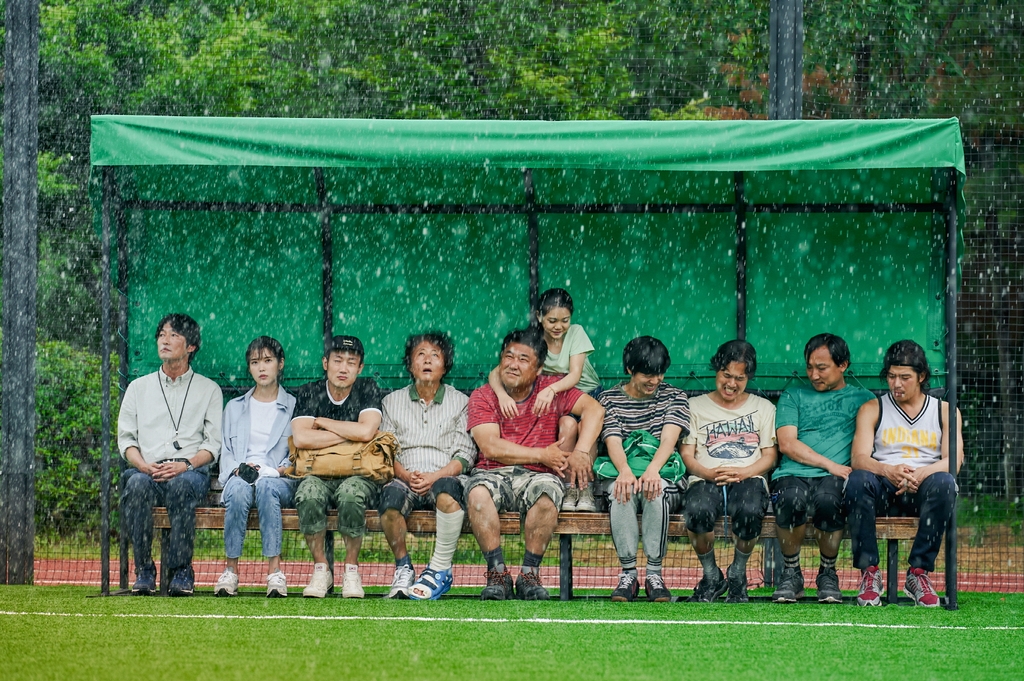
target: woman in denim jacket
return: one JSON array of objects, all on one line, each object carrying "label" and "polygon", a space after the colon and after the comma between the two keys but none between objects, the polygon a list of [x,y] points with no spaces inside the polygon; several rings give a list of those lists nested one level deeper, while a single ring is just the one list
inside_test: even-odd
[{"label": "woman in denim jacket", "polygon": [[263,554],[268,560],[267,597],[285,597],[287,593],[285,574],[279,569],[282,540],[282,521],[280,509],[292,505],[297,481],[282,476],[289,462],[288,440],[291,433],[290,423],[296,400],[279,383],[284,365],[284,351],[279,341],[262,335],[251,342],[246,352],[249,372],[257,384],[244,395],[228,402],[223,413],[223,437],[219,479],[223,487],[222,504],[225,508],[225,548],[227,564],[215,587],[216,596],[232,596],[238,594],[238,561],[241,556],[250,508],[255,503],[258,511]]}]

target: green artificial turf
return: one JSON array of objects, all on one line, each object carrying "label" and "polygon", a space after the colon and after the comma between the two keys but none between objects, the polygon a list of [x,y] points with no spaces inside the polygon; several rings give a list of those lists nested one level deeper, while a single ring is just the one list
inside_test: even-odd
[{"label": "green artificial turf", "polygon": [[[323,600],[195,597],[188,599],[124,597],[88,598],[96,589],[64,587],[0,587],[0,676],[4,679],[293,679],[606,679],[904,679],[908,681],[1024,678],[1024,628],[1024,602],[1022,594],[961,594],[959,612],[900,606],[864,608],[803,603],[786,607],[764,602],[736,605],[613,603],[602,600],[490,603],[458,598],[433,602],[392,602],[377,598],[356,601],[331,598]],[[8,613],[61,613],[65,616]]]}]

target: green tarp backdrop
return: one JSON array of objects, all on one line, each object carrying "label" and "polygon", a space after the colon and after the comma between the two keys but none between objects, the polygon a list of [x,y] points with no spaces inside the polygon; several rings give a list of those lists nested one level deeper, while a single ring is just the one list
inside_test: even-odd
[{"label": "green tarp backdrop", "polygon": [[[781,389],[803,374],[802,344],[815,333],[831,330],[850,341],[856,376],[873,388],[884,348],[901,337],[920,341],[941,375],[946,351],[946,234],[950,211],[963,216],[964,159],[958,120],[594,122],[349,120],[96,116],[92,117],[92,195],[100,230],[105,206],[111,218],[113,277],[127,296],[128,378],[157,367],[152,337],[157,320],[170,310],[190,313],[204,328],[196,369],[226,384],[246,384],[243,349],[257,334],[275,335],[286,347],[289,380],[318,376],[326,303],[333,332],[359,335],[366,345],[368,370],[394,386],[404,381],[400,363],[406,334],[431,328],[450,331],[457,345],[457,379],[470,388],[495,361],[501,336],[528,320],[531,275],[539,288],[566,287],[576,302],[574,321],[583,324],[597,347],[592,360],[609,380],[621,374],[621,348],[634,335],[653,334],[668,344],[674,364],[668,376],[683,387],[710,387],[708,360],[718,345],[742,332],[758,348],[760,389]],[[118,276],[118,251],[127,267]]]}]

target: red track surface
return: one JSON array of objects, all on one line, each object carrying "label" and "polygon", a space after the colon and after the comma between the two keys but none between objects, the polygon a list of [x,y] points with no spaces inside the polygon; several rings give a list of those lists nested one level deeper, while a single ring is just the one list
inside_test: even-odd
[{"label": "red track surface", "polygon": [[[100,587],[100,560],[74,560],[47,559],[35,561],[35,585],[87,585]],[[960,572],[958,576],[959,590],[1009,593],[1024,592],[1024,573],[970,573]],[[575,589],[613,589],[619,571],[617,567],[577,567],[573,568]],[[664,574],[667,585],[672,589],[692,589],[700,578],[699,568],[665,568]],[[390,584],[393,564],[368,563],[361,566],[361,575],[364,586],[386,586]],[[454,575],[455,586],[482,587],[484,583],[484,567],[480,565],[456,565]],[[284,562],[282,567],[290,587],[299,589],[307,583],[312,573],[312,562]],[[244,587],[261,587],[265,585],[265,564],[257,561],[240,562],[240,584]],[[196,585],[200,587],[212,587],[225,565],[220,561],[195,561]],[[848,590],[856,589],[859,581],[859,571],[843,568],[839,573],[842,588]],[[541,571],[543,584],[551,588],[557,588],[559,581],[558,567],[544,567]],[[758,570],[750,570],[747,575],[752,589],[763,585],[763,574]],[[110,580],[113,589],[118,589],[118,562],[114,559],[111,563]],[[933,573],[933,581],[937,590],[944,590],[944,572]],[[805,572],[805,579],[813,586],[813,572]],[[417,572],[425,566],[417,565]],[[901,575],[899,582],[901,589],[903,580]]]}]

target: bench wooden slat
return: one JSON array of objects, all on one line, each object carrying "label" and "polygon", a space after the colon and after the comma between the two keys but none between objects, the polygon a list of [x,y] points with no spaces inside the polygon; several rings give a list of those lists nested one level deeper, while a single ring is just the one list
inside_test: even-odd
[{"label": "bench wooden slat", "polygon": [[[555,530],[557,535],[611,535],[610,516],[606,513],[564,512],[559,514],[559,520]],[[877,535],[880,540],[897,539],[909,540],[915,537],[918,524],[918,518],[892,517],[883,517],[876,520]],[[196,510],[196,529],[220,530],[224,528],[225,509],[217,507],[201,507]],[[408,530],[415,534],[432,534],[436,532],[436,517],[433,511],[413,511],[407,521]],[[512,513],[505,513],[500,515],[501,533],[505,535],[516,535],[520,533],[520,515]],[[668,533],[670,537],[686,537],[686,530],[683,515],[671,515]],[[282,509],[283,530],[299,531],[298,512],[294,509]],[[154,528],[163,530],[171,528],[165,507],[154,508]],[[777,529],[772,515],[765,516],[761,538],[777,538]],[[377,511],[366,511],[367,532],[380,532],[382,527]],[[249,530],[259,530],[258,512],[251,510],[247,525]],[[337,531],[337,513],[329,510],[327,520],[328,530]],[[724,523],[720,520],[716,526],[716,536],[724,536]],[[471,530],[467,517],[462,532],[469,534]],[[808,526],[808,539],[813,537],[814,529]]]}]

